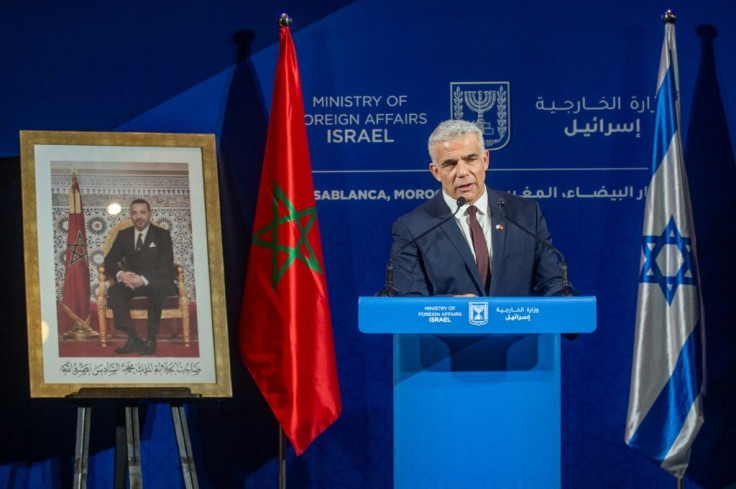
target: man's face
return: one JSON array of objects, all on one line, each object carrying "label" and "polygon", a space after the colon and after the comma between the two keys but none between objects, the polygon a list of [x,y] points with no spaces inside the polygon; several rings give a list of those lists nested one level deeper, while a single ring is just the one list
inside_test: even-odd
[{"label": "man's face", "polygon": [[465,198],[467,203],[473,203],[482,196],[485,189],[484,181],[489,162],[489,150],[482,151],[477,137],[473,134],[468,134],[443,142],[435,143],[434,150],[436,163],[430,163],[430,170],[435,178],[441,183],[444,191],[456,200],[461,196]]},{"label": "man's face", "polygon": [[135,203],[131,205],[131,220],[133,221],[135,228],[139,231],[144,230],[148,225],[150,221],[151,217],[151,212],[147,205],[143,203]]}]

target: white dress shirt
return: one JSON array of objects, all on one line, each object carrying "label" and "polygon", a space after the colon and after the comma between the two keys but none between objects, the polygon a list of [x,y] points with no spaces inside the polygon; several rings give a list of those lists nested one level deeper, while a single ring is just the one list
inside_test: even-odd
[{"label": "white dress shirt", "polygon": [[150,227],[150,223],[145,229],[141,231],[135,230],[134,235],[134,246],[136,250],[137,248],[137,243],[138,237],[140,234],[142,242],[145,243],[147,233]]},{"label": "white dress shirt", "polygon": [[[483,195],[473,204],[478,210],[476,216],[481,227],[489,250],[489,258],[492,264],[491,220],[487,189],[484,189]],[[455,220],[467,242],[472,253],[475,259],[475,254],[470,232],[468,211],[470,204],[464,204],[455,216]],[[443,198],[453,213],[457,207],[456,200],[443,191]]]}]

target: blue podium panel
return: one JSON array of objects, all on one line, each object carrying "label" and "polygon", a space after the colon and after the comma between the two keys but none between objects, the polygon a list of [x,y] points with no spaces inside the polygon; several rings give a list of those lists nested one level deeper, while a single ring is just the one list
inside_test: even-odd
[{"label": "blue podium panel", "polygon": [[500,488],[509,489],[559,489],[561,482],[560,333],[592,332],[596,327],[595,297],[547,298],[513,297],[453,298],[449,297],[391,298],[360,297],[359,302],[359,329],[366,333],[394,333],[394,488],[433,489]]},{"label": "blue podium panel", "polygon": [[561,460],[559,334],[529,335],[473,336],[394,335],[394,488],[560,488]]}]

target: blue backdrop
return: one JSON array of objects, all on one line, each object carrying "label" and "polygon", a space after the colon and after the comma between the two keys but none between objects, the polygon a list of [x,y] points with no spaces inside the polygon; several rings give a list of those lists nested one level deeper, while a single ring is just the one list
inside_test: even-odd
[{"label": "blue backdrop", "polygon": [[[20,201],[18,129],[101,130],[216,133],[218,142],[234,399],[198,401],[189,408],[201,487],[275,487],[277,426],[239,360],[234,343],[278,45],[276,18],[283,9],[295,19],[292,30],[300,64],[344,409],[342,416],[299,458],[288,455],[288,487],[389,488],[392,480],[391,338],[360,334],[357,329],[357,296],[371,295],[382,286],[392,221],[440,189],[428,171],[427,136],[440,120],[460,116],[473,121],[483,112],[493,150],[487,182],[494,187],[540,200],[556,245],[566,255],[575,289],[598,298],[598,331],[563,345],[563,488],[675,487],[670,475],[636,456],[623,442],[630,375],[644,199],[651,164],[654,92],[664,28],[658,16],[669,7],[678,13],[677,33],[685,146],[697,231],[708,335],[708,391],[705,426],[695,445],[687,487],[722,488],[736,482],[733,316],[736,305],[727,286],[736,268],[733,256],[734,231],[724,217],[736,211],[732,138],[736,104],[728,88],[736,86],[736,32],[730,28],[736,5],[728,0],[707,0],[698,3],[622,0],[613,4],[564,0],[507,2],[470,0],[458,5],[440,1],[334,0],[311,5],[300,2],[191,1],[186,4],[156,1],[116,4],[82,1],[72,6],[42,1],[0,4],[0,54],[3,84],[0,93],[0,152],[4,165],[2,201],[8,223],[0,276],[15,277],[1,339],[10,351],[0,359],[5,394],[0,406],[0,487],[64,487],[70,484],[75,416],[72,403],[28,399],[22,254]],[[147,410],[142,454],[146,487],[181,487],[167,407],[152,403]],[[107,487],[112,479],[111,414],[108,405],[93,408],[92,487]],[[459,97],[470,90],[494,90],[495,101],[468,105]]]}]

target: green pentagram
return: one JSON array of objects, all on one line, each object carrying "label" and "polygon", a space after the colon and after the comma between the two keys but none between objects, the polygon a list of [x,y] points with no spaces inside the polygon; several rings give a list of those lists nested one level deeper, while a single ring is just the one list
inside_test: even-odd
[{"label": "green pentagram", "polygon": [[[298,212],[292,203],[275,181],[273,186],[274,194],[272,212],[273,220],[265,226],[255,232],[253,238],[253,244],[272,250],[272,286],[275,288],[288,269],[297,259],[303,262],[310,268],[318,273],[322,273],[322,269],[318,260],[307,237],[308,232],[317,221],[316,207],[311,207]],[[298,231],[298,236],[295,245],[292,247],[278,243],[278,228],[283,225],[292,226],[283,231]],[[285,261],[279,266],[279,252],[286,254]],[[281,206],[286,208],[287,214],[279,216],[279,210]]]},{"label": "green pentagram", "polygon": [[71,266],[78,261],[87,261],[87,246],[85,240],[83,239],[81,231],[78,230],[75,243],[68,243],[67,247],[67,251],[71,253],[70,259],[68,265]]}]

